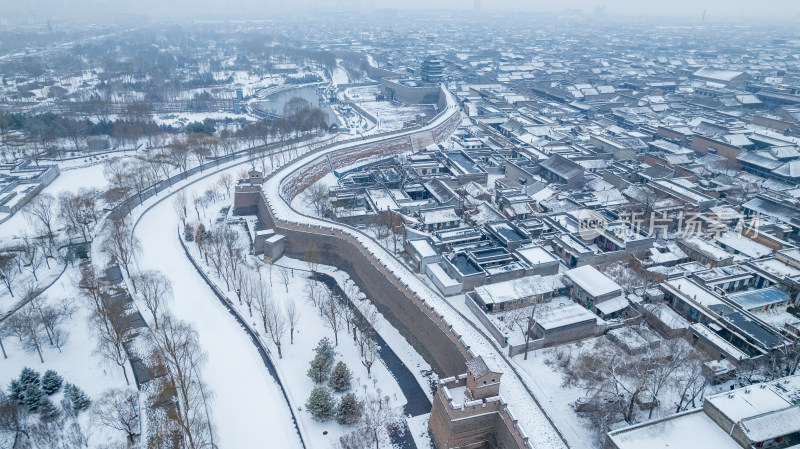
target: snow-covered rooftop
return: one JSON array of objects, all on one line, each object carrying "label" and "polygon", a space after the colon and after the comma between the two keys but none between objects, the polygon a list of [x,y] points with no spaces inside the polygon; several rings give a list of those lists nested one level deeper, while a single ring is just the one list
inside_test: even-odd
[{"label": "snow-covered rooftop", "polygon": [[581,267],[575,268],[563,273],[575,284],[590,295],[594,297],[598,297],[617,292],[621,293],[622,289],[618,284],[603,274],[595,268],[589,265],[586,265]]},{"label": "snow-covered rooftop", "polygon": [[535,296],[544,295],[555,292],[566,287],[560,280],[558,275],[544,277],[537,275],[525,277],[477,287],[475,289],[475,294],[478,295],[485,304],[512,302],[524,298]]},{"label": "snow-covered rooftop", "polygon": [[596,321],[598,318],[594,313],[582,306],[573,302],[563,303],[556,303],[555,301],[546,304],[544,307],[537,308],[534,314],[534,321],[545,330],[553,329],[573,324],[589,321]]},{"label": "snow-covered rooftop", "polygon": [[700,409],[696,409],[653,422],[646,423],[611,432],[607,435],[615,444],[618,449],[659,449],[696,448],[700,442],[701,447],[719,449],[742,449],[738,444]]}]

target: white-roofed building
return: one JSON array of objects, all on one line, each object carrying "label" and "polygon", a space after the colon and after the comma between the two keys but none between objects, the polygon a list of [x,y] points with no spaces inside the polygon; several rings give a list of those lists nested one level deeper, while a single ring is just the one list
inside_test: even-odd
[{"label": "white-roofed building", "polygon": [[571,296],[575,298],[583,304],[590,307],[598,303],[618,297],[622,294],[622,288],[615,282],[590,265],[580,267],[569,270],[564,273],[565,279],[565,283],[570,289]]},{"label": "white-roofed building", "polygon": [[532,303],[546,301],[559,294],[565,287],[558,275],[550,276],[543,276],[535,275],[477,287],[474,291],[474,297],[477,303],[490,313],[528,305]]}]

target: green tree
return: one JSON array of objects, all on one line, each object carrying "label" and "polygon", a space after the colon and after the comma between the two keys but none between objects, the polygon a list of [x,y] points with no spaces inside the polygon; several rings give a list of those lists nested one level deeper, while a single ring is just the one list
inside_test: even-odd
[{"label": "green tree", "polygon": [[55,371],[51,370],[47,370],[44,374],[41,381],[41,386],[44,393],[48,395],[51,395],[56,392],[61,388],[63,381],[62,377],[58,375]]},{"label": "green tree", "polygon": [[58,418],[60,413],[59,411],[52,402],[47,396],[42,396],[38,408],[40,419],[44,422],[49,422],[53,421]]},{"label": "green tree", "polygon": [[315,349],[316,354],[325,358],[332,367],[335,357],[336,353],[333,345],[328,337],[325,337],[319,341],[317,346]]},{"label": "green tree", "polygon": [[344,425],[350,425],[358,422],[362,414],[362,404],[353,393],[346,393],[341,399],[335,411],[335,419],[337,423]]},{"label": "green tree", "polygon": [[22,386],[25,387],[30,384],[34,383],[39,385],[40,379],[40,373],[35,370],[31,369],[32,368],[25,367],[21,372],[19,377],[19,381]]},{"label": "green tree", "polygon": [[67,383],[64,387],[65,396],[69,401],[72,406],[73,410],[76,412],[82,411],[88,408],[91,402],[88,396],[85,392],[78,387],[72,384]]},{"label": "green tree", "polygon": [[331,362],[322,355],[317,354],[310,363],[310,367],[306,374],[316,383],[320,384],[328,380],[331,369]]},{"label": "green tree", "polygon": [[40,404],[43,397],[45,397],[38,383],[31,383],[26,386],[24,393],[23,403],[27,407],[29,411],[33,412],[38,410]]},{"label": "green tree", "polygon": [[323,386],[315,386],[310,395],[306,403],[306,407],[309,412],[316,421],[323,422],[328,420],[333,417],[336,407],[335,400],[330,390]]},{"label": "green tree", "polygon": [[333,369],[330,376],[329,385],[335,392],[344,392],[350,390],[351,386],[352,374],[348,367],[340,360]]}]

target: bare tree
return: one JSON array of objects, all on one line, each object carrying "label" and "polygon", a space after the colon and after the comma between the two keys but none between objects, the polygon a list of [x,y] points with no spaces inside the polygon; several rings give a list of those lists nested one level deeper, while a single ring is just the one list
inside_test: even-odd
[{"label": "bare tree", "polygon": [[138,287],[138,292],[144,301],[146,307],[151,313],[156,330],[159,326],[158,317],[162,313],[164,308],[172,299],[173,295],[172,286],[170,280],[160,272],[153,270],[147,270],[136,276],[136,283]]},{"label": "bare tree", "polygon": [[185,229],[188,213],[188,201],[187,196],[185,190],[180,190],[175,196],[173,200],[173,207],[175,211],[177,216],[181,222],[181,227]]},{"label": "bare tree", "polygon": [[281,343],[286,331],[287,323],[286,317],[280,307],[272,299],[266,304],[265,318],[264,322],[265,330],[275,345],[278,351],[279,358],[282,358],[282,348]]},{"label": "bare tree", "polygon": [[262,321],[265,333],[268,333],[267,326],[267,322],[269,310],[269,307],[272,301],[271,292],[267,287],[260,282],[253,291],[254,300],[256,309]]},{"label": "bare tree", "polygon": [[[48,300],[44,294],[40,294],[31,299],[30,304],[38,313],[50,343],[53,346],[60,352],[63,345],[67,342],[68,334],[60,325],[67,320],[72,312],[72,307],[69,301],[61,303],[61,307],[47,304]],[[30,297],[36,294],[33,292],[29,292]]]},{"label": "bare tree", "polygon": [[696,407],[696,401],[702,398],[705,391],[709,383],[703,374],[703,359],[696,356],[691,356],[686,360],[684,368],[678,376],[675,376],[674,385],[678,394],[678,400],[675,413],[687,410],[689,406]]},{"label": "bare tree", "polygon": [[12,286],[15,279],[19,273],[17,255],[12,252],[7,252],[0,254],[0,278],[11,296],[14,297]]},{"label": "bare tree", "polygon": [[306,204],[314,210],[318,216],[323,216],[330,208],[330,191],[326,185],[319,183],[315,183],[308,188],[303,194],[303,198]]},{"label": "bare tree", "polygon": [[669,385],[675,376],[685,364],[691,352],[683,339],[673,339],[663,343],[664,348],[660,348],[650,356],[651,362],[647,370],[646,382],[647,388],[655,404],[649,409],[648,419],[652,418],[653,412],[658,401],[663,388]]},{"label": "bare tree", "polygon": [[97,307],[92,310],[91,322],[98,340],[96,352],[103,357],[117,365],[122,370],[127,384],[130,384],[127,373],[126,366],[128,358],[124,345],[133,337],[133,331],[124,301],[101,298]]},{"label": "bare tree", "polygon": [[[508,316],[511,321],[511,326],[520,332],[524,338],[525,344],[524,360],[527,360],[530,340],[532,336],[531,331],[531,327],[537,316],[544,314],[547,301],[544,297],[536,296],[534,297],[529,297],[525,306],[512,310]],[[528,294],[521,285],[517,284],[514,288],[516,297],[525,298]]]},{"label": "bare tree", "polygon": [[98,213],[96,199],[99,195],[98,191],[94,189],[81,189],[76,193],[64,192],[59,195],[59,216],[65,227],[66,232],[73,235],[80,235],[85,243],[89,240],[89,236],[92,227],[96,222],[98,218]]},{"label": "bare tree", "polygon": [[224,173],[219,177],[218,183],[220,187],[224,189],[228,198],[230,198],[231,189],[233,186],[233,176],[229,173]]},{"label": "bare tree", "polygon": [[221,237],[220,228],[217,227],[210,230],[207,238],[204,242],[205,251],[207,255],[207,258],[211,263],[215,269],[218,276],[223,278],[224,257],[226,249],[225,247],[225,243]]},{"label": "bare tree", "polygon": [[42,251],[41,243],[28,234],[24,234],[20,237],[23,243],[22,248],[23,249],[22,254],[25,268],[29,270],[33,276],[34,280],[38,281],[37,270],[41,267],[42,263],[47,260]]},{"label": "bare tree", "polygon": [[55,238],[53,227],[56,214],[55,205],[55,199],[52,195],[45,193],[40,193],[33,198],[27,205],[24,210],[25,215],[28,222],[36,231],[53,242]]},{"label": "bare tree", "polygon": [[319,305],[324,324],[333,331],[335,339],[335,345],[338,346],[338,331],[340,330],[342,323],[342,307],[339,300],[333,292],[326,288],[323,293],[323,297]]},{"label": "bare tree", "polygon": [[111,220],[109,234],[103,242],[103,250],[117,263],[122,266],[129,279],[131,279],[135,291],[136,284],[131,275],[129,269],[130,265],[141,251],[141,245],[139,239],[133,233],[132,225],[128,216]]},{"label": "bare tree", "polygon": [[109,183],[111,188],[123,191],[127,191],[133,188],[130,176],[131,168],[131,163],[129,159],[121,158],[114,158],[105,162],[103,168],[104,176]]},{"label": "bare tree", "polygon": [[46,339],[45,330],[41,318],[37,311],[30,304],[23,307],[16,312],[8,319],[9,323],[9,330],[20,339],[23,349],[29,352],[35,352],[37,353],[41,363],[44,363],[42,352],[42,346]]},{"label": "bare tree", "polygon": [[[2,352],[4,359],[8,359],[7,355],[3,342],[3,338],[7,337],[8,331],[3,321],[0,321],[0,350],[2,350]],[[4,311],[0,308],[0,316],[4,315]]]},{"label": "bare tree", "polygon": [[375,449],[379,449],[382,442],[388,442],[389,435],[400,426],[401,419],[389,405],[387,399],[381,398],[373,398],[365,400],[362,411],[362,416],[360,424],[360,428],[363,433],[368,436],[370,444],[374,444]]},{"label": "bare tree", "polygon": [[782,377],[791,376],[797,373],[798,368],[800,365],[800,341],[795,340],[793,341],[784,341],[784,343],[767,354],[765,362],[766,368],[766,375],[770,378],[774,379]]},{"label": "bare tree", "polygon": [[29,439],[30,437],[31,418],[26,407],[13,398],[6,395],[4,391],[0,390],[0,431],[10,432],[14,434],[14,440],[21,441],[20,434]]},{"label": "bare tree", "polygon": [[182,441],[181,447],[189,449],[199,449],[213,446],[211,442],[213,432],[207,406],[208,396],[199,372],[206,360],[206,356],[199,343],[196,331],[188,324],[166,314],[161,318],[162,324],[158,331],[153,332],[153,341],[155,349],[153,357],[164,369],[167,377],[174,388],[177,403],[175,409],[177,427]]},{"label": "bare tree", "polygon": [[102,426],[122,432],[126,434],[129,448],[135,444],[135,437],[139,434],[140,428],[140,418],[138,400],[138,392],[127,389],[113,388],[104,392],[102,396],[94,403],[92,410],[92,416],[94,420]]},{"label": "bare tree", "polygon": [[196,213],[197,220],[200,221],[200,216],[199,211],[202,207],[203,203],[203,197],[200,195],[196,193],[192,193],[192,197],[191,199],[193,207]]},{"label": "bare tree", "polygon": [[280,281],[285,287],[287,293],[289,292],[288,287],[288,286],[291,281],[291,274],[290,269],[283,266],[280,266],[278,272]]},{"label": "bare tree", "polygon": [[77,286],[87,303],[87,307],[95,313],[97,313],[97,310],[103,307],[102,301],[110,286],[108,282],[99,274],[92,263],[88,261],[80,265],[81,277],[77,282]]},{"label": "bare tree", "polygon": [[151,186],[152,182],[152,175],[149,169],[147,162],[137,158],[130,165],[130,170],[128,174],[132,186],[135,190],[140,202],[144,200],[141,195],[144,190]]},{"label": "bare tree", "polygon": [[[591,348],[583,348],[581,352],[569,365],[565,372],[565,384],[578,386],[586,391],[589,417],[597,426],[603,427],[621,418],[632,423],[636,421],[635,406],[643,393],[649,393],[652,400],[651,408],[658,405],[658,396],[665,385],[670,384],[682,370],[681,367],[687,358],[685,350],[677,343],[645,348],[643,352],[633,355],[626,353],[605,339],[600,339]],[[683,352],[672,357],[674,351]]]},{"label": "bare tree", "polygon": [[222,227],[218,229],[218,237],[220,241],[223,272],[226,283],[226,287],[230,290],[230,284],[236,281],[238,273],[238,269],[242,262],[244,257],[244,249],[236,231],[227,227]]},{"label": "bare tree", "polygon": [[304,290],[307,300],[321,313],[320,305],[323,295],[322,286],[312,277],[306,278]]},{"label": "bare tree", "polygon": [[377,360],[379,352],[379,346],[372,338],[366,340],[364,346],[364,350],[361,362],[363,366],[367,369],[368,377],[369,379],[371,376],[371,368],[375,361]]},{"label": "bare tree", "polygon": [[[294,332],[297,327],[299,323],[300,317],[300,311],[298,310],[294,299],[290,299],[286,306],[286,314],[287,322],[289,326],[290,336],[290,344],[293,344],[293,340]],[[2,343],[0,340],[0,346]]]},{"label": "bare tree", "polygon": [[[361,318],[357,323],[353,330],[354,338],[358,343],[360,350],[361,356],[364,357],[367,344],[372,340],[374,333],[379,329],[379,314],[376,308],[370,304],[366,304],[361,311]],[[356,334],[356,329],[359,332]]]},{"label": "bare tree", "polygon": [[342,299],[341,306],[341,314],[342,320],[345,324],[348,335],[351,329],[351,325],[355,330],[356,322],[355,324],[356,315],[356,311],[354,306],[346,299]]},{"label": "bare tree", "polygon": [[167,155],[171,163],[182,172],[186,171],[188,167],[188,160],[192,153],[191,148],[186,139],[178,138],[174,138],[167,146],[168,151]]}]

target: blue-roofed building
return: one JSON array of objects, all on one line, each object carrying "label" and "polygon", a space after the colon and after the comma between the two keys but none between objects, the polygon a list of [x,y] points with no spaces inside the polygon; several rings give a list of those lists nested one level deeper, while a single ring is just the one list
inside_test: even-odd
[{"label": "blue-roofed building", "polygon": [[752,312],[757,312],[766,311],[772,309],[784,308],[791,303],[791,298],[788,292],[778,287],[769,287],[762,289],[731,294],[728,298],[745,310]]}]

